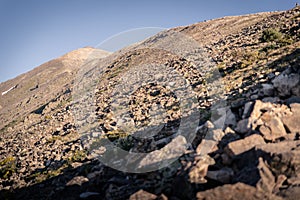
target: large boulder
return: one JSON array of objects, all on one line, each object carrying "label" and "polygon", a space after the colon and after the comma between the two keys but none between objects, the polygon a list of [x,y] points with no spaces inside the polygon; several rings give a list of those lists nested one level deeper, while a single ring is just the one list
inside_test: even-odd
[{"label": "large boulder", "polygon": [[290,105],[292,114],[290,115],[285,115],[282,120],[284,124],[291,133],[300,133],[300,103],[294,103]]},{"label": "large boulder", "polygon": [[300,84],[299,86],[300,80],[300,75],[295,73],[287,74],[283,73],[281,74],[273,80],[273,84],[275,89],[278,91],[278,95],[283,97],[293,95],[300,96]]}]

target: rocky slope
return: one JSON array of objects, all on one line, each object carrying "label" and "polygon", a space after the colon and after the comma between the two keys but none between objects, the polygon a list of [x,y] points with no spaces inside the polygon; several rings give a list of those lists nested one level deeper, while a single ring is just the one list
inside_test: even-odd
[{"label": "rocky slope", "polygon": [[[0,129],[7,125],[13,121],[17,121],[23,118],[24,116],[49,102],[63,92],[67,91],[71,86],[74,76],[88,56],[104,57],[110,53],[89,47],[79,49],[66,54],[59,58],[50,61],[42,65],[27,73],[21,75],[13,79],[0,84],[0,90],[2,94],[0,100]],[[5,94],[2,93],[14,87],[15,88]]]},{"label": "rocky slope", "polygon": [[[0,92],[11,90],[0,97],[0,181],[0,199],[267,199],[297,199],[300,194],[300,123],[299,119],[300,111],[300,7],[283,12],[275,12],[223,18],[168,30],[160,33],[142,42],[112,54],[91,48],[80,49],[47,63],[27,73],[0,85]],[[143,158],[129,156],[119,158],[117,154],[110,154],[108,159],[115,169],[124,166],[129,163],[140,167],[157,166],[156,162],[162,155],[157,153],[161,148],[172,152],[163,159],[171,159],[175,149],[185,146],[181,156],[169,165],[150,172],[134,173],[127,168],[127,172],[118,171],[101,163],[94,153],[105,156],[100,141],[108,139],[116,146],[130,152],[147,152],[150,156]],[[187,129],[180,129],[183,122],[197,131],[191,140]],[[182,104],[182,98],[187,100],[195,98],[195,107],[185,108]],[[144,133],[148,127],[147,138],[132,137],[140,132]],[[183,87],[179,77],[183,77],[190,87]],[[156,107],[162,107],[166,112],[161,115]],[[132,124],[136,125],[134,130],[128,128]],[[162,80],[162,85],[152,80]],[[184,88],[174,93],[172,89]],[[122,107],[122,102],[127,102],[128,106]],[[164,74],[170,75],[164,82]],[[182,136],[176,134],[179,129]]]}]

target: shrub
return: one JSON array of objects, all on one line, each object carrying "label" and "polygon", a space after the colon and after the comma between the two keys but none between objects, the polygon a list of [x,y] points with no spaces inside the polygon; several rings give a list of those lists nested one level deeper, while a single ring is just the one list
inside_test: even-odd
[{"label": "shrub", "polygon": [[277,30],[275,29],[270,28],[265,30],[264,30],[260,39],[261,42],[270,42],[277,41],[283,38],[283,34]]},{"label": "shrub", "polygon": [[117,141],[117,146],[122,149],[126,151],[129,151],[134,145],[134,139],[130,136],[128,136],[124,138],[119,138]]},{"label": "shrub", "polygon": [[70,163],[75,162],[81,162],[85,160],[87,156],[87,152],[84,150],[76,150],[70,158],[69,156],[69,161]]},{"label": "shrub", "polygon": [[2,178],[6,179],[10,177],[14,172],[15,174],[16,168],[16,159],[13,157],[10,156],[0,162],[0,178]]},{"label": "shrub", "polygon": [[264,49],[262,50],[266,52],[271,49],[275,49],[288,45],[292,44],[295,41],[289,36],[291,35],[284,34],[275,29],[268,29],[264,30],[260,39],[261,42],[269,42],[273,44],[269,45]]}]

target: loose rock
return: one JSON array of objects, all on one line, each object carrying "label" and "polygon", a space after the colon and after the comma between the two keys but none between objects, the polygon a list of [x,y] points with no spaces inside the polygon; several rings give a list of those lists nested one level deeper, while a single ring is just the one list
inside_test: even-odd
[{"label": "loose rock", "polygon": [[258,145],[265,144],[265,142],[263,138],[259,135],[258,134],[254,134],[252,135],[247,137],[243,139],[232,142],[228,144],[225,148],[225,152],[231,157],[233,157],[238,156],[238,155],[250,150],[256,146]]}]

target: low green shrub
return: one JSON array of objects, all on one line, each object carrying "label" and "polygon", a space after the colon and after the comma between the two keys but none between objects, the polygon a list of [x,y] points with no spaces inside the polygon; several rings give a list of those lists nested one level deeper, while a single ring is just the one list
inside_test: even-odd
[{"label": "low green shrub", "polygon": [[16,165],[16,159],[14,157],[10,156],[6,158],[0,162],[0,178],[7,179],[14,173],[15,173],[17,168]]},{"label": "low green shrub", "polygon": [[271,28],[264,30],[260,39],[261,42],[271,42],[279,40],[283,38],[283,34],[279,31],[275,29]]},{"label": "low green shrub", "polygon": [[292,44],[294,41],[291,37],[290,35],[284,34],[279,31],[276,29],[269,28],[269,29],[264,30],[260,39],[261,42],[271,43],[263,49],[262,50],[266,52],[272,49],[275,49]]}]

